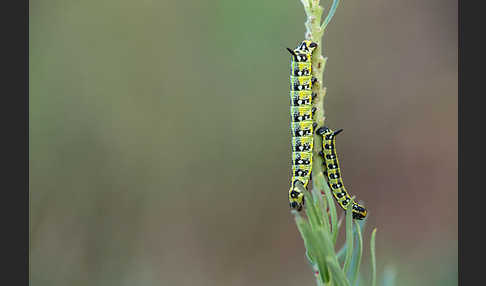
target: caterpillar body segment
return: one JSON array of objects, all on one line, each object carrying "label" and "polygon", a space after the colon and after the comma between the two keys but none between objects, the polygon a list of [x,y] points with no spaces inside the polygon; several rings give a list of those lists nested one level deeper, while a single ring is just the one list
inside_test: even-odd
[{"label": "caterpillar body segment", "polygon": [[[323,136],[322,146],[323,148],[321,154],[323,156],[325,168],[324,175],[326,176],[329,188],[340,206],[346,211],[352,198],[351,197],[346,190],[343,183],[339,162],[337,157],[335,145],[336,137],[342,130],[333,131],[327,127],[322,127],[316,130],[316,133]],[[361,205],[353,201],[352,210],[353,219],[364,219],[367,215],[367,210]]]},{"label": "caterpillar body segment", "polygon": [[292,91],[290,92],[291,106],[310,106],[312,102],[312,100],[315,96],[316,95],[309,91]]},{"label": "caterpillar body segment", "polygon": [[301,90],[311,91],[312,87],[313,80],[312,76],[296,76],[298,77],[291,76],[290,78],[291,90],[296,91],[303,91]]},{"label": "caterpillar body segment", "polygon": [[289,192],[289,201],[290,207],[300,211],[304,204],[304,196],[303,192],[306,188],[311,178],[312,166],[313,136],[315,128],[312,118],[315,110],[312,106],[312,100],[315,96],[312,92],[312,84],[316,82],[316,79],[312,77],[312,70],[311,59],[312,53],[318,44],[308,40],[303,40],[295,50],[287,49],[291,53],[290,74],[290,106],[291,122],[290,126],[292,138],[292,171],[291,184]]},{"label": "caterpillar body segment", "polygon": [[314,138],[306,136],[308,137],[293,137],[292,140],[292,152],[311,152],[313,149],[313,139]]},{"label": "caterpillar body segment", "polygon": [[297,166],[299,165],[295,165],[293,166],[292,167],[292,171],[293,177],[296,179],[292,182],[294,183],[297,182],[300,182],[305,189],[306,185],[303,184],[304,179],[307,179],[307,183],[308,183],[310,174],[311,174],[312,169],[312,165],[305,165]]},{"label": "caterpillar body segment", "polygon": [[308,165],[312,165],[312,154],[309,152],[293,152],[292,155],[293,164],[296,166],[300,167]]},{"label": "caterpillar body segment", "polygon": [[312,117],[315,110],[316,109],[308,105],[303,105],[301,106],[291,107],[291,115],[294,122],[298,122],[312,120]]},{"label": "caterpillar body segment", "polygon": [[311,74],[311,63],[310,61],[308,62],[291,62],[291,76],[310,76]]}]

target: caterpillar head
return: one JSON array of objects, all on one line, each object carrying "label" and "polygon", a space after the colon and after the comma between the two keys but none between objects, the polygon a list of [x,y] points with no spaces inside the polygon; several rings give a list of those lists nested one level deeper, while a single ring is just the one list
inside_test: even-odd
[{"label": "caterpillar head", "polygon": [[367,209],[362,206],[358,204],[354,204],[353,207],[353,214],[352,214],[354,219],[358,219],[359,220],[364,219],[367,215]]},{"label": "caterpillar head", "polygon": [[301,186],[297,186],[296,182],[301,183],[297,180],[290,189],[289,192],[289,203],[290,207],[297,210],[297,211],[301,211],[303,207],[304,203],[304,196],[303,189],[298,187],[300,187]]},{"label": "caterpillar head", "polygon": [[317,46],[317,43],[313,42],[309,40],[303,40],[294,51],[297,53],[311,54]]},{"label": "caterpillar head", "polygon": [[312,53],[317,46],[317,44],[313,42],[308,40],[304,40],[299,44],[297,48],[293,50],[288,48],[287,49],[290,53],[292,56],[294,61],[299,62],[310,62]]}]

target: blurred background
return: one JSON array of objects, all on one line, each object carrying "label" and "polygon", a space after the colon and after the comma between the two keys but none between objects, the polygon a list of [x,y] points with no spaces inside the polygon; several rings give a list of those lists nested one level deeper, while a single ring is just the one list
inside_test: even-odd
[{"label": "blurred background", "polygon": [[[304,255],[304,245],[288,207],[287,195],[290,177],[289,84],[289,56],[284,47],[295,47],[304,36],[304,11],[299,0],[189,1],[151,0],[39,0],[30,2],[30,285],[316,285]],[[365,250],[362,271],[369,272],[369,238],[372,227],[378,227],[377,246],[378,275],[388,266],[395,267],[397,285],[457,285],[457,197],[458,193],[457,126],[457,2],[450,0],[346,0],[341,2],[324,38],[324,55],[328,57],[324,78],[328,91],[325,103],[328,127],[345,129],[337,141],[346,187],[369,207],[370,213],[364,235]]]}]

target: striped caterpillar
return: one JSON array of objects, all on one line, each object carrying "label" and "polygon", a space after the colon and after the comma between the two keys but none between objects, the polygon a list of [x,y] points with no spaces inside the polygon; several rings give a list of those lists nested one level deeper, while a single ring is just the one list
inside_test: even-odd
[{"label": "striped caterpillar", "polygon": [[290,93],[291,105],[290,111],[291,115],[292,149],[292,173],[291,186],[289,192],[289,201],[290,207],[300,211],[304,203],[304,196],[303,191],[307,186],[310,180],[312,168],[313,144],[313,135],[315,126],[313,122],[313,114],[316,110],[312,106],[312,100],[314,96],[312,92],[312,85],[317,80],[311,76],[311,56],[317,44],[308,40],[303,40],[295,50],[287,49],[291,55]]},{"label": "striped caterpillar", "polygon": [[[335,145],[336,135],[343,131],[343,129],[333,131],[325,126],[316,130],[316,134],[324,136],[322,144],[323,149],[320,153],[324,160],[324,165],[327,167],[323,174],[327,177],[328,184],[335,198],[341,207],[346,210],[351,199],[350,195],[347,192],[343,184],[341,173],[337,156],[335,149]],[[353,201],[352,212],[354,219],[362,219],[366,217],[367,211],[364,207]]]},{"label": "striped caterpillar", "polygon": [[[313,121],[313,115],[316,109],[312,107],[312,99],[316,96],[312,91],[312,85],[318,80],[312,76],[311,56],[317,44],[308,40],[303,40],[295,50],[287,49],[291,55],[290,95],[291,105],[292,159],[292,175],[291,184],[289,192],[289,201],[290,207],[301,211],[305,202],[303,192],[306,188],[311,178],[312,173],[313,139],[314,130],[317,126]],[[324,173],[327,179],[329,187],[340,206],[346,211],[351,198],[344,187],[341,176],[338,160],[335,151],[335,136],[340,133],[342,129],[335,132],[326,127],[321,127],[315,132],[319,135],[323,135],[323,150],[321,151],[326,169]],[[354,202],[352,207],[353,219],[362,219],[366,217],[367,211],[364,207]]]}]

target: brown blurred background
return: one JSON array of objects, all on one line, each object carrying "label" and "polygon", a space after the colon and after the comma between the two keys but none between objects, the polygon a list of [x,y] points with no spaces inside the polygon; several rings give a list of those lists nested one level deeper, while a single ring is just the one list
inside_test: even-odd
[{"label": "brown blurred background", "polygon": [[[285,47],[293,47],[303,38],[305,15],[299,0],[236,1],[164,0],[39,0],[30,2],[30,285],[315,285],[314,278],[304,256],[304,247],[288,208],[287,196],[290,171],[289,99],[288,94],[289,57]],[[446,0],[344,0],[340,4],[324,38],[324,53],[328,60],[324,78],[328,91],[325,103],[328,127],[345,129],[337,142],[347,188],[367,205],[371,213],[364,233],[365,253],[363,271],[369,270],[369,239],[371,228],[378,227],[377,242],[378,273],[391,264],[397,271],[397,285],[457,285],[457,2]]]}]

